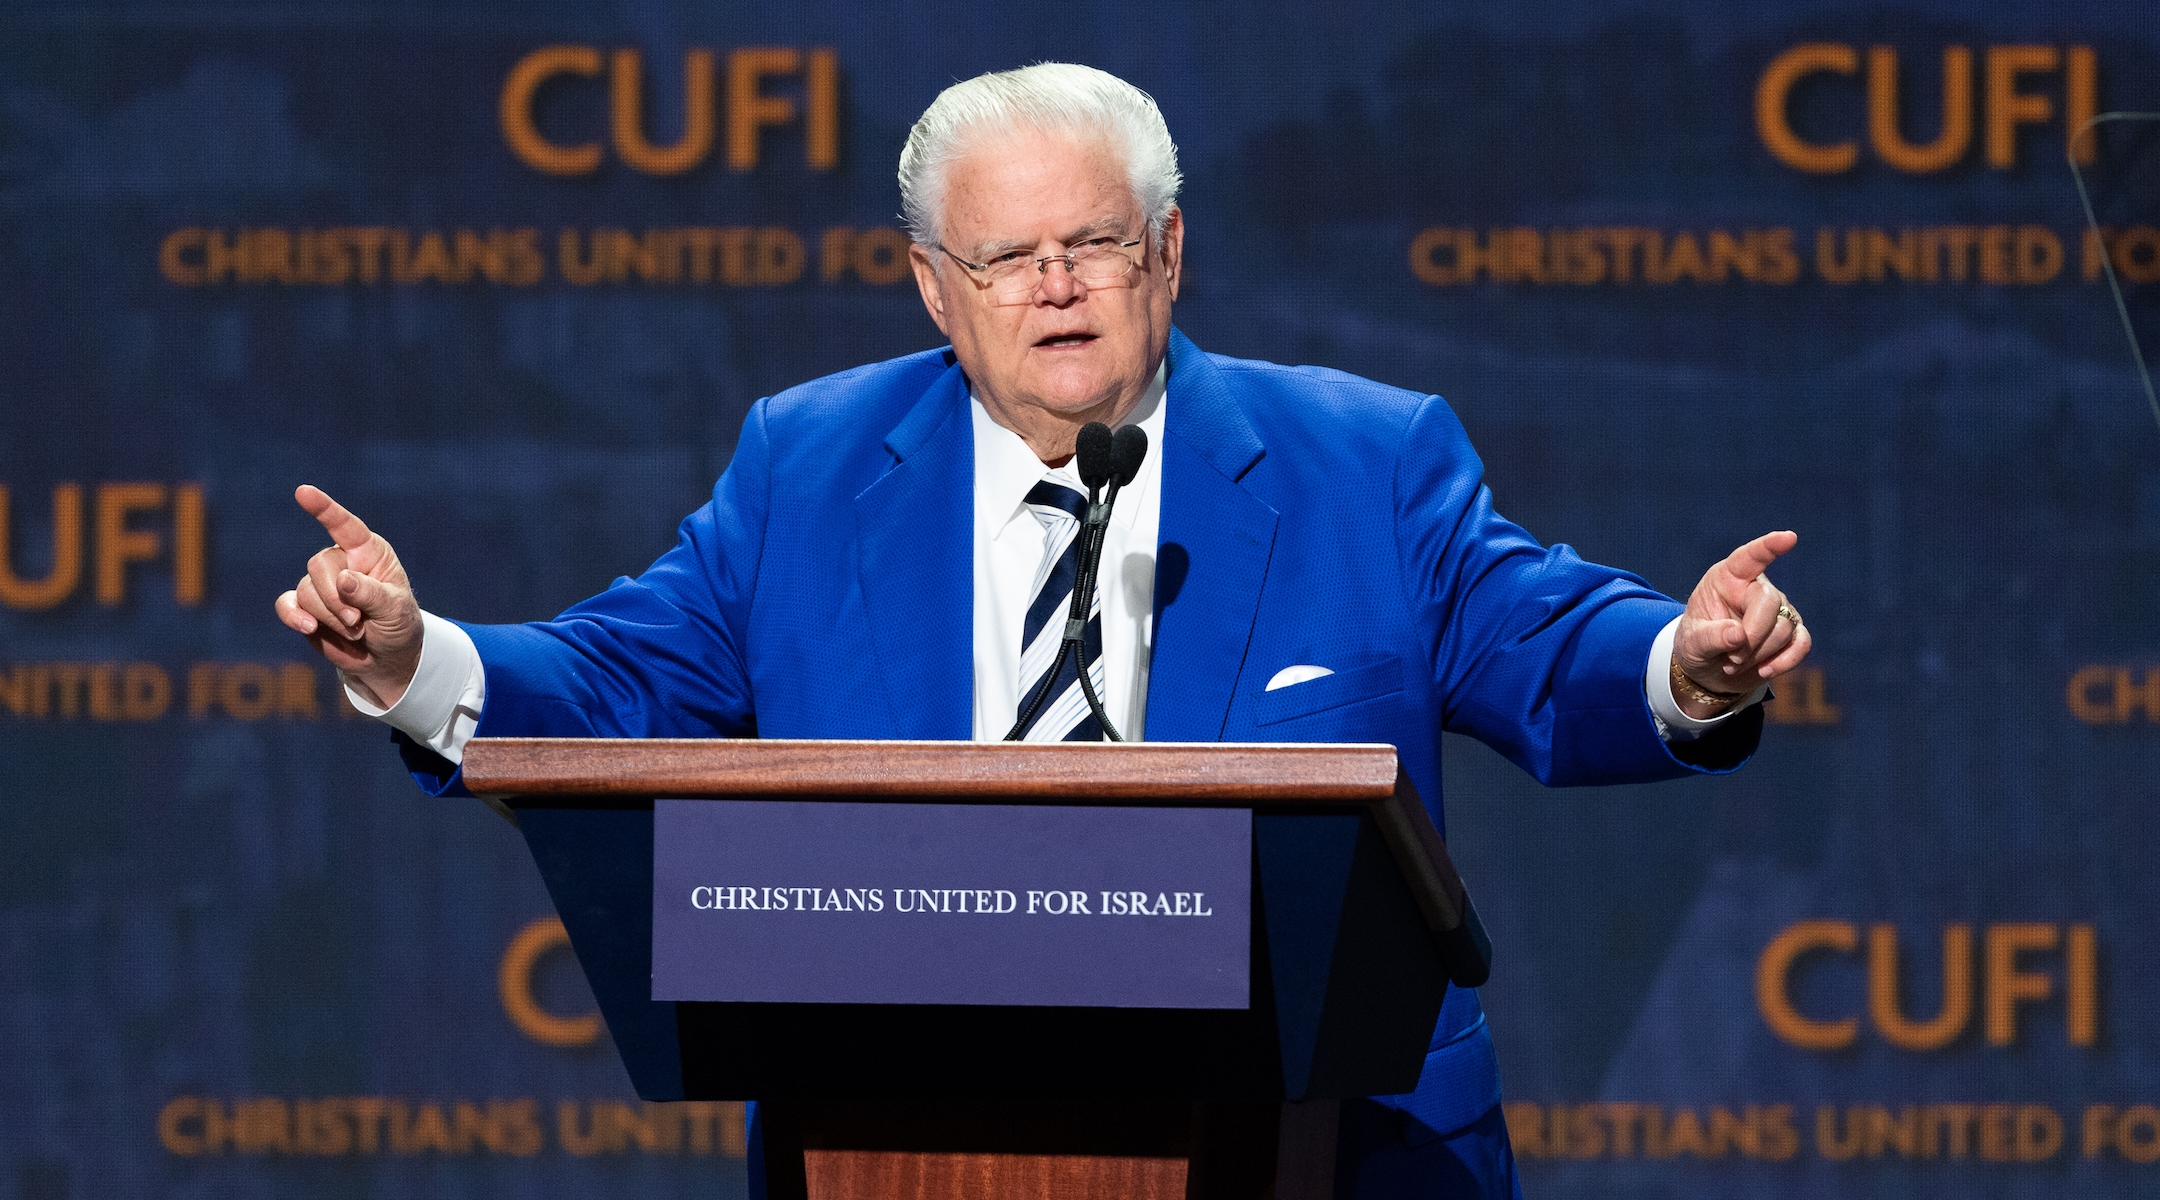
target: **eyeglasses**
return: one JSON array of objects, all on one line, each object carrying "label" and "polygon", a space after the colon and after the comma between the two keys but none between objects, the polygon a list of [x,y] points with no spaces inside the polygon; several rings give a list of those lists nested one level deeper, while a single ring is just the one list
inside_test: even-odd
[{"label": "eyeglasses", "polygon": [[[1144,239],[1122,241],[1112,235],[1076,243],[1066,253],[1036,257],[1020,249],[1002,254],[983,264],[970,263],[939,244],[938,249],[987,284],[985,291],[990,303],[999,307],[1031,303],[1041,276],[1046,276],[1051,263],[1062,263],[1071,279],[1090,288],[1114,288],[1127,286],[1137,262],[1127,251]],[[1028,274],[1031,266],[1036,274]]]}]

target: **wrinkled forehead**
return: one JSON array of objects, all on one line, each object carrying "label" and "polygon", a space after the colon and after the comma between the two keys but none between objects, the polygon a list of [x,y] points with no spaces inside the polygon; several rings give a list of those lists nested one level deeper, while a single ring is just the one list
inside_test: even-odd
[{"label": "wrinkled forehead", "polygon": [[946,168],[943,195],[944,235],[956,250],[964,246],[975,251],[1115,233],[1134,236],[1144,220],[1122,154],[1108,137],[1072,131],[1024,129],[992,130],[970,136]]}]

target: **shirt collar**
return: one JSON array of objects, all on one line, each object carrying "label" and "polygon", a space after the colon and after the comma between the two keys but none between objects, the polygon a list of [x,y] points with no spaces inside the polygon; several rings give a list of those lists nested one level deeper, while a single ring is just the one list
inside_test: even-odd
[{"label": "shirt collar", "polygon": [[[1073,461],[1058,469],[1047,468],[1019,435],[997,423],[971,389],[969,394],[975,451],[975,493],[978,522],[988,525],[993,538],[1024,510],[1025,496],[1048,471],[1084,494]],[[1136,482],[1121,492],[1121,498],[1148,487],[1159,474],[1159,457],[1165,420],[1168,363],[1166,358],[1127,421],[1141,426],[1149,435],[1149,451]],[[1138,506],[1127,504],[1113,509],[1112,522],[1130,529]]]},{"label": "shirt collar", "polygon": [[1161,476],[1161,459],[1166,422],[1168,361],[1167,356],[1142,398],[1128,418],[1128,423],[1139,425],[1148,436],[1148,452],[1133,483],[1120,491],[1121,503],[1114,509],[1111,520],[1114,524],[1130,530],[1137,521],[1143,504],[1149,503],[1150,493],[1158,489]]}]

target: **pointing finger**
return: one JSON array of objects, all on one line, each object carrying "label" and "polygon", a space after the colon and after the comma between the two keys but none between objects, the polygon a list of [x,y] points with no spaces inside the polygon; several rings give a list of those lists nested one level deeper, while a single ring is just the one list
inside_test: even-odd
[{"label": "pointing finger", "polygon": [[326,493],[312,485],[302,485],[296,489],[295,498],[302,508],[314,516],[339,547],[348,551],[358,549],[368,544],[372,535],[365,522],[338,503]]},{"label": "pointing finger", "polygon": [[1755,539],[1733,551],[1721,565],[1729,575],[1743,582],[1751,582],[1761,576],[1777,558],[1793,549],[1798,540],[1796,533],[1788,530],[1769,533]]}]

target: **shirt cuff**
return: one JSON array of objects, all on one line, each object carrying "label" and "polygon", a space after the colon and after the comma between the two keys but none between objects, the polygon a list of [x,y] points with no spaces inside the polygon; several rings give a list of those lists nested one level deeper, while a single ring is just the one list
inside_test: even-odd
[{"label": "shirt cuff", "polygon": [[1645,693],[1661,739],[1667,742],[1694,740],[1745,709],[1760,702],[1770,690],[1768,682],[1758,687],[1725,712],[1711,718],[1701,719],[1690,716],[1681,709],[1672,693],[1670,673],[1673,648],[1680,618],[1676,617],[1664,627],[1653,641],[1644,678]]},{"label": "shirt cuff", "polygon": [[474,734],[484,702],[486,689],[483,660],[469,635],[457,624],[422,611],[423,630],[421,656],[413,679],[396,703],[380,709],[354,690],[342,671],[339,676],[349,702],[360,713],[386,723],[451,762],[461,763],[463,746]]}]

